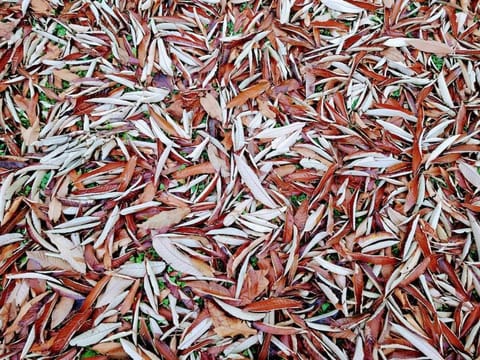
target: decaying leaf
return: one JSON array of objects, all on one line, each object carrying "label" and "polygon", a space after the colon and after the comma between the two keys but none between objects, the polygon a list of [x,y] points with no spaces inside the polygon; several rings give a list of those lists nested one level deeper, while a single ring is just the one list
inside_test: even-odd
[{"label": "decaying leaf", "polygon": [[245,336],[255,335],[257,331],[248,326],[245,321],[235,318],[228,316],[213,303],[209,301],[207,305],[208,310],[212,318],[214,327],[213,329],[218,336],[225,337],[233,337],[238,335]]},{"label": "decaying leaf", "polygon": [[478,1],[361,1],[357,0],[107,1],[12,0],[0,2],[0,352],[3,358],[190,359],[415,359],[476,359],[480,357],[480,276],[479,263],[480,233],[479,44]]}]

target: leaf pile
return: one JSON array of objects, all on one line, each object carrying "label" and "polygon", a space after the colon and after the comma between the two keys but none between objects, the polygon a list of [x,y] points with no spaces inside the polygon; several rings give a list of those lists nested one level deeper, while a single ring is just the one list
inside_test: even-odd
[{"label": "leaf pile", "polygon": [[381,1],[331,0],[309,1],[275,0],[69,1],[23,0],[0,3],[0,355],[15,360],[23,357],[169,359],[360,359],[385,358],[474,359],[480,357],[480,131],[478,90],[480,86],[478,1]]}]

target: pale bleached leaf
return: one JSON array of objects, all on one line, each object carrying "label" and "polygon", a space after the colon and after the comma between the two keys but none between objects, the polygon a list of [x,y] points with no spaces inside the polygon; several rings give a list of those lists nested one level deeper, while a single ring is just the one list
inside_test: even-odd
[{"label": "pale bleached leaf", "polygon": [[445,358],[425,339],[404,327],[397,324],[392,323],[391,326],[392,331],[398,334],[403,338],[410,342],[413,346],[427,356],[430,360],[441,360]]},{"label": "pale bleached leaf", "polygon": [[360,13],[364,10],[363,9],[346,1],[342,0],[321,0],[322,3],[329,8],[336,11],[344,13]]},{"label": "pale bleached leaf", "polygon": [[153,246],[157,253],[161,256],[163,260],[169,264],[176,270],[182,273],[188,274],[196,276],[203,276],[204,274],[197,267],[193,265],[192,260],[189,256],[185,255],[179,251],[172,241],[168,236],[158,235],[153,238]]},{"label": "pale bleached leaf", "polygon": [[130,356],[132,360],[144,360],[142,356],[137,352],[137,349],[135,345],[131,342],[123,338],[120,338],[120,342],[124,351]]},{"label": "pale bleached leaf", "polygon": [[464,162],[458,162],[458,167],[460,171],[465,178],[466,179],[478,189],[480,189],[480,175],[477,169],[474,167]]},{"label": "pale bleached leaf", "polygon": [[241,309],[237,307],[228,304],[222,301],[217,298],[214,298],[215,301],[223,310],[231,315],[236,318],[249,321],[257,321],[262,319],[267,315],[264,313],[256,313],[244,311]]},{"label": "pale bleached leaf", "polygon": [[115,330],[121,327],[122,323],[119,322],[115,323],[103,323],[81,334],[76,336],[70,340],[70,345],[73,346],[82,346],[80,347],[90,346],[99,342],[104,338],[110,333]]},{"label": "pale bleached leaf", "polygon": [[73,241],[59,234],[47,233],[51,241],[57,248],[60,254],[60,258],[64,260],[70,264],[72,268],[81,273],[84,274],[86,273],[86,266],[84,257],[83,246],[74,244]]},{"label": "pale bleached leaf", "polygon": [[265,205],[271,208],[277,207],[276,205],[264,188],[261,183],[260,180],[252,169],[248,165],[243,157],[235,155],[235,159],[237,166],[238,171],[242,179],[245,184],[250,190],[255,198],[256,199]]}]

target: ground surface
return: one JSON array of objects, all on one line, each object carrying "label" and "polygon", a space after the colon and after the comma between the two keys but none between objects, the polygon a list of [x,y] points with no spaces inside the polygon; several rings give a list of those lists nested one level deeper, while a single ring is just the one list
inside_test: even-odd
[{"label": "ground surface", "polygon": [[2,358],[39,357],[53,358],[218,359],[391,359],[395,358],[472,359],[480,357],[480,223],[479,90],[480,83],[478,1],[246,1],[94,1],[26,0],[0,2],[0,27],[0,352]]}]

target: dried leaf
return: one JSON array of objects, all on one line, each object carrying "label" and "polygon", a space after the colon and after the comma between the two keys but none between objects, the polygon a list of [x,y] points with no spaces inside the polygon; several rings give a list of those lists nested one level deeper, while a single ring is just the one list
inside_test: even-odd
[{"label": "dried leaf", "polygon": [[216,334],[222,337],[233,337],[239,335],[244,336],[248,336],[256,334],[257,332],[256,330],[249,327],[245,322],[235,318],[229,317],[214,304],[208,300],[207,304],[207,308],[213,320],[214,330]]}]

